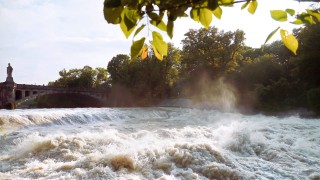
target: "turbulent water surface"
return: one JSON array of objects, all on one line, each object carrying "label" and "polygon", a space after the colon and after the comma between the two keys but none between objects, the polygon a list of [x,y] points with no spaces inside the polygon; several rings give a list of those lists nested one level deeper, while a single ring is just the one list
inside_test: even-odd
[{"label": "turbulent water surface", "polygon": [[249,116],[236,113],[225,113],[213,110],[204,110],[184,108],[114,108],[90,109],[47,109],[0,111],[0,124],[3,130],[0,135],[7,134],[6,141],[1,137],[0,146],[0,179],[320,179],[320,119],[304,119],[294,116],[284,118],[268,117],[261,115],[255,115]]}]

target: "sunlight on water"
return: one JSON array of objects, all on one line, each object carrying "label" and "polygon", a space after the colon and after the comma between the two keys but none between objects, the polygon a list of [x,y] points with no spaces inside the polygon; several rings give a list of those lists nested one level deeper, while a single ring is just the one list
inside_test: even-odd
[{"label": "sunlight on water", "polygon": [[306,179],[320,179],[320,119],[308,120],[293,116],[284,118],[268,117],[261,115],[248,116],[235,113],[223,113],[218,111],[181,108],[106,108],[104,109],[47,109],[0,111],[0,115],[4,130],[8,139],[0,141],[0,179],[164,179]]}]

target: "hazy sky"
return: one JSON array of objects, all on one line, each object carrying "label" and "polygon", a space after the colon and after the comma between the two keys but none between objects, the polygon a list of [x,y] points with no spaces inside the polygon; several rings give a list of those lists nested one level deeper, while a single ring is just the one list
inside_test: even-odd
[{"label": "hazy sky", "polygon": [[[103,0],[4,0],[0,0],[0,82],[5,81],[6,77],[6,68],[9,62],[14,69],[13,74],[14,82],[21,84],[35,84],[42,85],[59,78],[58,72],[63,69],[80,68],[86,65],[93,67],[107,67],[108,61],[118,54],[129,54],[131,42],[131,38],[126,39],[118,26],[107,24],[103,16]],[[240,4],[233,8],[223,8],[222,20],[213,19],[212,26],[215,26],[226,31],[240,29],[244,30],[246,34],[246,45],[254,47],[260,47],[264,42],[269,33],[279,26],[289,30],[296,27],[287,23],[279,23],[271,19],[269,9],[280,9],[293,8],[299,11],[303,11],[310,3],[300,3],[290,0],[258,0],[259,5],[255,15],[251,15],[246,10],[240,11]],[[199,24],[187,18],[179,19],[175,24],[174,38],[169,42],[173,42],[177,47],[181,47],[180,41],[184,38],[184,34],[191,28],[197,29],[201,27]],[[281,39],[277,33],[272,40]]]}]

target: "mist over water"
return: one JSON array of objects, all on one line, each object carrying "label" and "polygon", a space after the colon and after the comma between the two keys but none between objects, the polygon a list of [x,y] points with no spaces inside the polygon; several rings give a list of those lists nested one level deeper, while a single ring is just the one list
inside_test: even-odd
[{"label": "mist over water", "polygon": [[191,107],[203,108],[208,109],[217,109],[228,112],[236,110],[237,98],[237,93],[235,88],[230,84],[226,82],[224,76],[214,80],[211,79],[208,74],[204,73],[199,76],[199,80],[192,84],[188,87],[182,90],[182,94],[187,97],[193,100],[193,104]]},{"label": "mist over water", "polygon": [[7,133],[7,140],[0,140],[0,179],[164,179],[320,179],[320,119],[302,119],[296,116],[282,118],[253,115],[249,116],[236,113],[230,113],[213,110],[181,108],[104,108],[100,109],[90,108],[88,109],[40,109],[28,110],[0,111],[1,124],[4,130],[0,135]]}]

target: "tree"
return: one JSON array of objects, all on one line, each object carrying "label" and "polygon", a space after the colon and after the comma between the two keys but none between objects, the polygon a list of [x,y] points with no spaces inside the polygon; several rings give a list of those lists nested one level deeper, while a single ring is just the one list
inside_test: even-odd
[{"label": "tree", "polygon": [[[181,64],[180,66],[181,60],[181,51],[172,44],[168,43],[168,54],[160,64],[161,69],[160,69],[162,77],[162,81],[161,81],[164,92],[166,97],[173,96],[177,95],[177,92],[173,92],[174,87],[179,79],[179,72],[181,69]],[[153,61],[157,62],[155,57],[152,57]]]},{"label": "tree", "polygon": [[278,62],[280,64],[285,66],[289,66],[290,58],[293,57],[293,54],[284,46],[282,42],[278,40],[279,41],[275,41],[272,43],[263,47],[263,49],[264,53],[271,54],[273,54],[275,57],[274,61]]},{"label": "tree", "polygon": [[81,69],[70,69],[69,71],[64,69],[59,72],[60,78],[57,80],[53,82],[49,82],[49,85],[53,86],[68,87],[87,88],[108,87],[105,85],[107,81],[107,73],[106,69],[102,68],[98,68],[94,69],[89,66],[85,66]]},{"label": "tree", "polygon": [[227,79],[237,88],[240,95],[240,102],[243,104],[248,104],[248,100],[252,101],[250,105],[259,110],[265,111],[282,111],[291,109],[302,108],[310,109],[319,113],[320,112],[318,100],[319,100],[320,79],[318,75],[320,68],[319,44],[320,24],[307,25],[306,27],[294,30],[294,34],[298,37],[300,44],[300,48],[297,55],[293,56],[283,45],[283,44],[277,41],[260,49],[254,49],[246,48],[245,52],[243,56],[254,60],[252,62],[243,66],[236,72],[231,74]]},{"label": "tree", "polygon": [[[113,89],[119,89],[127,94],[131,94],[141,102],[135,102],[140,105],[145,105],[152,100],[157,99],[165,98],[172,95],[172,90],[174,87],[175,83],[178,79],[178,73],[180,66],[180,51],[171,44],[168,44],[168,56],[164,57],[164,61],[158,61],[153,53],[149,53],[150,55],[143,60],[140,58],[136,58],[130,61],[130,57],[126,55],[118,55],[112,58],[108,65],[108,71],[110,75],[111,80]],[[131,92],[125,92],[124,88],[125,88]],[[122,97],[118,97],[119,99]]]},{"label": "tree", "polygon": [[186,38],[182,41],[183,45],[181,64],[182,66],[182,72],[186,75],[191,75],[194,77],[204,72],[209,74],[213,79],[223,75],[228,72],[234,71],[238,64],[239,58],[241,58],[239,53],[243,47],[244,37],[243,31],[238,30],[234,32],[230,32],[218,31],[218,29],[214,27],[211,27],[207,30],[203,28],[198,30],[191,30],[185,34]]},{"label": "tree", "polygon": [[319,74],[320,70],[320,53],[319,55],[320,47],[320,24],[317,24],[313,25],[309,25],[302,29],[300,29],[299,35],[298,37],[301,44],[300,47],[298,58],[298,67],[299,77],[301,77],[302,81],[307,82],[308,82],[308,88],[320,87],[320,78]]},{"label": "tree", "polygon": [[94,70],[97,72],[96,79],[94,83],[94,87],[99,88],[105,88],[109,87],[108,80],[109,80],[108,77],[108,71],[104,68],[98,67]]},{"label": "tree", "polygon": [[127,84],[129,81],[128,71],[127,67],[129,63],[130,59],[130,57],[126,55],[122,54],[118,54],[120,55],[117,55],[110,60],[108,64],[107,71],[109,72],[112,84],[119,83]]},{"label": "tree", "polygon": [[[148,22],[146,23],[154,25],[158,30],[166,32],[169,37],[172,38],[174,30],[174,22],[180,17],[189,17],[195,21],[201,23],[204,27],[208,29],[211,23],[213,15],[219,19],[221,18],[223,6],[231,6],[237,3],[243,3],[241,8],[243,9],[247,8],[249,13],[254,14],[258,6],[257,0],[182,0],[176,1],[146,0],[105,0],[104,5],[104,17],[108,23],[119,25],[122,31],[127,38],[134,32],[133,38],[146,26],[142,20],[144,19]],[[294,16],[295,20],[291,23],[298,24],[314,24],[320,20],[320,14],[319,10],[307,10],[304,12],[299,13],[292,9],[288,9],[284,10],[274,10],[270,12],[273,19],[282,22],[288,21],[288,16]],[[159,60],[162,60],[167,54],[167,44],[163,40],[162,35],[156,31],[152,31],[152,36],[153,40],[151,44],[154,53]],[[280,32],[284,45],[295,54],[298,47],[298,43],[295,37],[279,27],[272,32],[270,34],[267,38],[266,43],[280,28]],[[138,56],[147,52],[145,44],[145,37],[142,37],[141,39],[134,41],[131,47],[131,58],[133,59]],[[166,24],[162,19],[166,14],[167,20]],[[190,12],[188,16],[187,12]],[[141,57],[146,57],[145,55]]]}]

